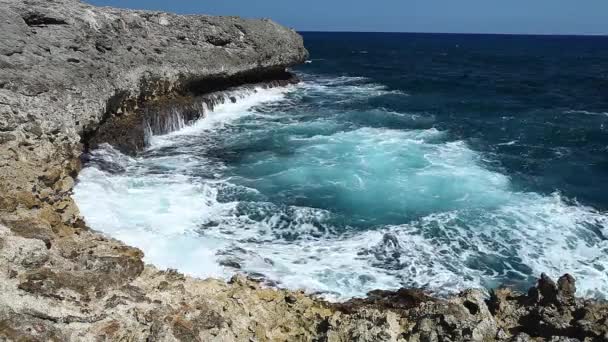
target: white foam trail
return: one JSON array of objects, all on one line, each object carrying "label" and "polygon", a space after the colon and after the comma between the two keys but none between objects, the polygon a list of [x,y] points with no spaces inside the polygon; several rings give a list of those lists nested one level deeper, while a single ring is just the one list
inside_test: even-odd
[{"label": "white foam trail", "polygon": [[378,84],[360,84],[362,85],[344,83],[328,84],[306,83],[301,86],[313,94],[317,94],[324,93],[330,99],[334,96],[333,102],[349,102],[359,100],[368,97],[374,97],[388,95],[396,95],[407,96],[409,95],[399,90],[390,90],[386,86]]},{"label": "white foam trail", "polygon": [[315,78],[314,82],[304,82],[298,86],[303,89],[311,95],[321,95],[328,100],[334,102],[347,102],[359,100],[371,97],[390,95],[408,96],[408,94],[400,90],[390,89],[385,85],[374,83],[370,83],[370,79],[365,77],[340,76],[338,77],[319,77]]},{"label": "white foam trail", "polygon": [[[239,89],[229,92],[224,95],[226,99],[224,103],[216,105],[213,111],[208,111],[206,116],[198,120],[193,124],[182,128],[166,135],[158,136],[153,136],[150,141],[152,147],[156,147],[168,144],[172,144],[172,137],[180,135],[195,135],[209,130],[222,128],[245,116],[253,114],[250,108],[267,103],[282,100],[287,94],[295,89],[295,86],[287,86],[285,87],[266,88],[258,87],[251,89]],[[231,97],[237,98],[236,102],[231,101]]]},{"label": "white foam trail", "polygon": [[518,141],[516,140],[512,140],[514,141],[510,141],[505,143],[500,143],[496,145],[500,146],[512,146],[518,143]]},{"label": "white foam trail", "polygon": [[597,116],[608,116],[608,112],[595,112],[583,110],[568,110],[563,113],[570,114],[579,114]]}]

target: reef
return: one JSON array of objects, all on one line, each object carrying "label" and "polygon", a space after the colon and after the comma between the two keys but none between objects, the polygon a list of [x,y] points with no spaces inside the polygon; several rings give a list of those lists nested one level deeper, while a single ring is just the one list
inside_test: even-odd
[{"label": "reef", "polygon": [[368,297],[343,303],[329,303],[299,291],[271,288],[238,274],[230,281],[193,279],[173,270],[160,270],[143,262],[142,252],[88,228],[71,196],[85,150],[107,142],[132,155],[145,147],[149,134],[169,133],[201,117],[236,87],[283,86],[296,81],[287,69],[306,60],[308,54],[299,34],[269,20],[247,20],[234,17],[185,16],[156,12],[94,7],[75,0],[0,0],[0,199],[0,340],[17,341],[474,341],[577,341],[608,341],[608,305],[599,301],[575,298],[575,280],[567,274],[556,283],[544,275],[527,295],[501,288],[489,294],[472,289],[450,298],[435,298],[419,290],[373,291]]}]

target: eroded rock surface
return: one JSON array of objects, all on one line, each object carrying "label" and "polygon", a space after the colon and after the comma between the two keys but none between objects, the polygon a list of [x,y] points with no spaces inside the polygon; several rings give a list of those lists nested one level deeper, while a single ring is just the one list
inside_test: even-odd
[{"label": "eroded rock surface", "polygon": [[[299,34],[267,20],[249,20],[203,16],[179,16],[165,13],[98,8],[73,0],[0,0],[0,341],[412,341],[584,341],[608,341],[608,307],[603,303],[575,298],[575,279],[565,275],[555,283],[545,275],[527,295],[500,288],[489,296],[472,289],[450,299],[436,299],[418,290],[374,291],[369,297],[338,304],[329,304],[296,291],[266,288],[239,275],[230,282],[192,279],[173,271],[161,271],[142,262],[142,252],[88,229],[70,195],[78,173],[84,143],[111,141],[134,153],[143,144],[142,119],[156,119],[163,130],[165,106],[183,106],[185,114],[195,98],[213,102],[212,92],[247,83],[268,82],[277,86],[287,81],[285,68],[303,61],[308,56]],[[189,119],[196,119],[201,112],[195,109]]]}]

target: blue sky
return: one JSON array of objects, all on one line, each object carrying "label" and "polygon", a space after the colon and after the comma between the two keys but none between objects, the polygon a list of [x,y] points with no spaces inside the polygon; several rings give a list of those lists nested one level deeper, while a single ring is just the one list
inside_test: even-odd
[{"label": "blue sky", "polygon": [[608,0],[313,0],[299,1],[277,0],[126,0],[84,0],[93,4],[119,7],[160,10],[191,14],[235,15],[247,17],[267,17],[301,31],[379,31],[420,32],[518,33],[545,34],[608,34]]}]

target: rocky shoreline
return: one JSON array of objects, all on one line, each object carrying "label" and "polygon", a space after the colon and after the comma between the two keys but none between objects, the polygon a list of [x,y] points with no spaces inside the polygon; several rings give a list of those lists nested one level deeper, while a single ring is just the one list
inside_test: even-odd
[{"label": "rocky shoreline", "polygon": [[[146,128],[157,133],[172,129],[175,122],[189,123],[205,112],[191,106],[197,103],[209,107],[227,98],[217,95],[236,86],[259,84],[280,86],[294,81],[285,70],[304,61],[308,54],[298,33],[267,20],[246,20],[232,17],[180,16],[166,13],[98,8],[73,0],[0,0],[0,233],[0,341],[329,341],[517,341],[542,340],[565,341],[608,341],[608,304],[575,297],[575,280],[565,275],[556,284],[544,275],[527,295],[500,288],[487,298],[482,291],[470,290],[448,299],[433,298],[418,290],[374,291],[366,298],[337,304],[328,303],[296,291],[267,288],[240,275],[228,282],[194,279],[171,270],[161,271],[142,262],[143,252],[88,229],[70,195],[81,166],[80,158],[85,148],[108,142],[132,154],[145,145]],[[177,106],[180,117],[169,116]]]}]

